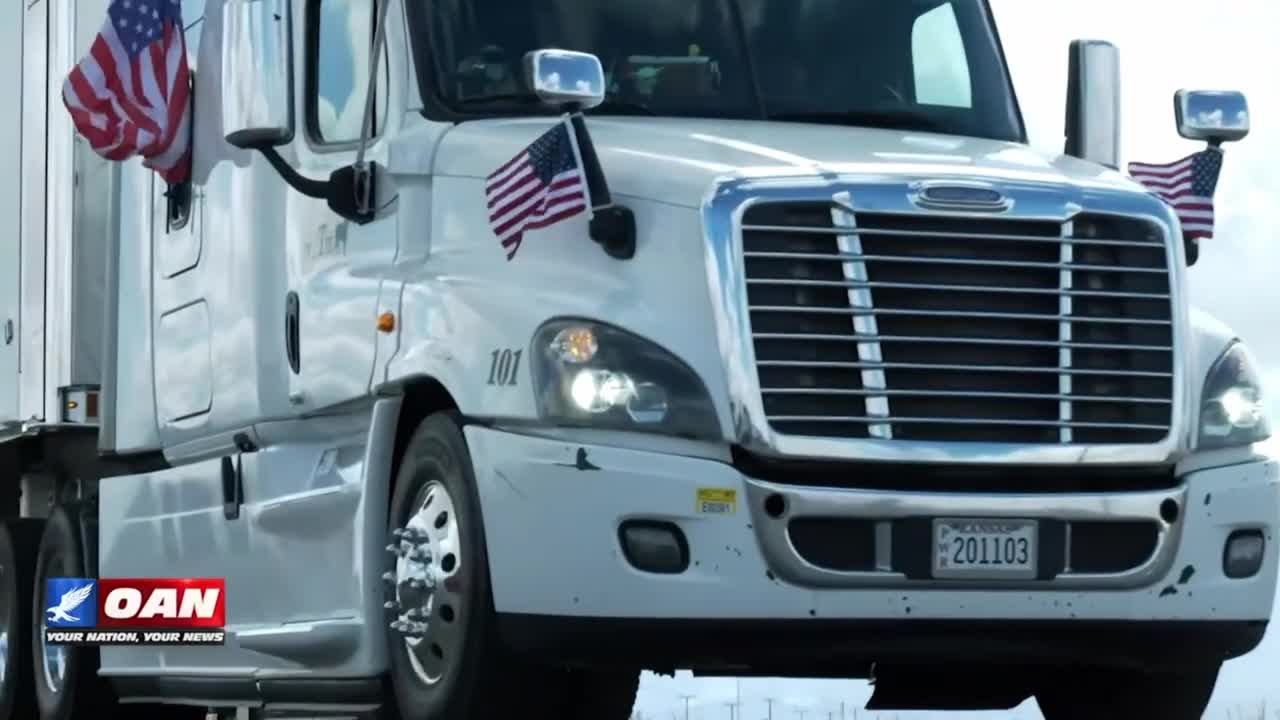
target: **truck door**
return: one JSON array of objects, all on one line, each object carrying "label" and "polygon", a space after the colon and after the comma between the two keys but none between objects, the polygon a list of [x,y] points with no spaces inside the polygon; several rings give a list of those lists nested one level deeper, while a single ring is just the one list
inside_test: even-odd
[{"label": "truck door", "polygon": [[[205,186],[198,176],[185,185],[169,186],[157,175],[152,174],[152,224],[156,406],[157,418],[169,440],[176,439],[174,432],[178,426],[194,427],[210,412],[213,396],[212,333],[213,318],[208,289],[210,271],[202,261],[203,221]],[[195,62],[199,45],[199,30],[188,32],[188,52],[193,75],[199,72]],[[200,122],[200,112],[193,113],[193,122]]]},{"label": "truck door", "polygon": [[[289,291],[285,307],[289,361],[292,369],[290,398],[301,411],[312,411],[359,397],[368,392],[377,344],[376,320],[381,281],[395,254],[397,244],[395,215],[386,215],[364,226],[344,221],[320,201],[291,191],[288,196],[287,281]],[[294,146],[301,174],[321,179],[356,159],[368,84],[374,26],[374,3],[369,0],[311,0],[294,6],[303,11],[295,39],[306,55],[298,64],[306,90]],[[388,101],[388,54],[382,54],[376,91],[375,136],[366,158],[386,166],[387,108],[399,106]]]},{"label": "truck door", "polygon": [[[21,172],[8,172],[0,176],[0,426],[19,419],[18,397],[19,343],[17,333],[19,319]],[[0,99],[10,111],[0,114],[0,157],[17,158],[21,156],[21,131],[22,113],[11,110],[22,106],[22,73],[11,69],[22,68],[23,22],[26,3],[5,3],[0,11],[0,66],[11,68],[10,72],[0,73]]]}]

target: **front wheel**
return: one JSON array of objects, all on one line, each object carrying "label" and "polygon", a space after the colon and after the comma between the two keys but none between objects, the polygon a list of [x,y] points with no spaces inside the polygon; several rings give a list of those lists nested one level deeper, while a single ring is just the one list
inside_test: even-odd
[{"label": "front wheel", "polygon": [[559,671],[520,658],[507,651],[498,640],[479,497],[469,453],[456,414],[440,413],[422,420],[406,447],[400,462],[388,515],[385,610],[390,658],[390,678],[397,712],[388,714],[401,720],[507,720],[514,718],[558,717],[554,709],[563,692]]},{"label": "front wheel", "polygon": [[1201,720],[1211,698],[1221,664],[1212,663],[1205,666],[1181,671],[1149,672],[1110,670],[1065,671],[1048,682],[1035,695],[1045,720],[1130,720],[1141,717],[1158,718],[1162,720]]}]

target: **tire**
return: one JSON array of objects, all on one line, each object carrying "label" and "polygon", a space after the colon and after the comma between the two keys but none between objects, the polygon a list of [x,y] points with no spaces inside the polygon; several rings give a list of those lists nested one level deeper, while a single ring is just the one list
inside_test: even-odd
[{"label": "tire", "polygon": [[[42,720],[83,720],[112,717],[117,706],[116,699],[108,682],[98,677],[99,653],[96,647],[61,646],[62,664],[53,659],[58,650],[45,647],[43,640],[47,579],[55,577],[86,577],[86,566],[83,546],[75,519],[65,508],[57,507],[46,522],[37,557],[31,617],[31,643],[36,703]],[[50,654],[50,660],[46,662],[46,649]]]},{"label": "tire", "polygon": [[29,626],[35,706],[42,720],[202,720],[205,716],[205,707],[156,704],[120,704],[109,680],[99,677],[100,657],[98,648],[65,646],[65,671],[58,692],[51,685],[56,683],[46,669],[43,638],[46,579],[54,577],[86,577],[84,549],[75,516],[63,507],[57,507],[45,524],[33,570],[34,577]]},{"label": "tire", "polygon": [[1211,698],[1221,664],[1215,663],[1201,667],[1179,671],[1149,673],[1136,671],[1104,670],[1067,671],[1036,693],[1036,699],[1045,720],[1130,720],[1143,717],[1165,720],[1201,720]]},{"label": "tire", "polygon": [[[554,671],[515,657],[504,648],[497,638],[483,523],[473,467],[456,413],[439,413],[422,420],[404,450],[390,503],[386,543],[400,543],[392,531],[409,526],[410,517],[417,517],[414,527],[432,527],[430,538],[414,540],[437,550],[432,562],[446,577],[435,591],[413,591],[399,580],[386,583],[385,599],[394,607],[385,611],[390,662],[389,678],[396,707],[382,715],[407,720],[508,720],[513,717],[529,718],[556,717],[555,705],[562,696],[561,671]],[[427,634],[411,648],[404,634],[390,627],[403,609],[429,607]],[[403,557],[389,552],[383,569],[402,579],[410,567],[421,569],[427,565],[409,565]]]},{"label": "tire", "polygon": [[29,720],[33,718],[36,705],[32,666],[28,659],[27,650],[31,645],[31,627],[27,619],[30,615],[33,592],[36,555],[44,522],[38,520],[12,519],[0,524],[0,630],[4,640],[0,645],[0,720]]}]

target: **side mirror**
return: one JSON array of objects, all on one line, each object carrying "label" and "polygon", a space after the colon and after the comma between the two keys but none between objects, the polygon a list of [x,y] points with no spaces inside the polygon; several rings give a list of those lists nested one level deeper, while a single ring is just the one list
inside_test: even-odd
[{"label": "side mirror", "polygon": [[1175,95],[1175,116],[1179,134],[1186,139],[1206,141],[1213,145],[1241,140],[1247,136],[1250,130],[1249,108],[1246,98],[1242,93],[1233,91],[1203,91],[1179,90]]},{"label": "side mirror", "polygon": [[556,49],[541,49],[528,52],[525,57],[525,64],[528,86],[543,103],[549,106],[574,110],[584,110],[598,106],[605,97],[605,78],[600,60],[592,54]]},{"label": "side mirror", "polygon": [[1066,110],[1066,154],[1103,165],[1118,170],[1120,154],[1120,79],[1119,52],[1115,45],[1104,41],[1076,40],[1070,45],[1068,91]]},{"label": "side mirror", "polygon": [[602,104],[605,96],[605,78],[601,62],[595,55],[559,49],[540,49],[526,53],[524,60],[527,86],[544,105],[569,113],[572,130],[592,204],[589,234],[609,256],[623,261],[632,258],[636,250],[636,226],[634,214],[630,209],[614,203],[602,167],[581,112]]},{"label": "side mirror", "polygon": [[223,6],[223,44],[221,50],[221,72],[222,122],[225,140],[236,147],[257,149],[280,146],[292,142],[294,130],[293,93],[293,74],[288,0],[228,0]]},{"label": "side mirror", "polygon": [[227,0],[223,6],[223,44],[221,49],[222,121],[225,141],[238,148],[258,150],[292,188],[309,197],[326,200],[331,210],[343,218],[361,224],[371,222],[375,215],[373,205],[376,167],[343,166],[334,171],[327,182],[301,176],[275,149],[292,142],[294,135],[293,61],[290,37],[290,17],[289,0]]}]

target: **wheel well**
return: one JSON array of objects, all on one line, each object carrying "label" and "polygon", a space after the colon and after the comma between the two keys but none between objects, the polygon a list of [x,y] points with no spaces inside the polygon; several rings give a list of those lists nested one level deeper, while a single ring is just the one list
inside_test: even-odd
[{"label": "wheel well", "polygon": [[393,491],[403,453],[419,423],[431,414],[445,410],[457,410],[457,404],[453,397],[441,383],[431,378],[424,378],[408,382],[403,388],[403,398],[397,423],[392,465],[391,486]]}]

